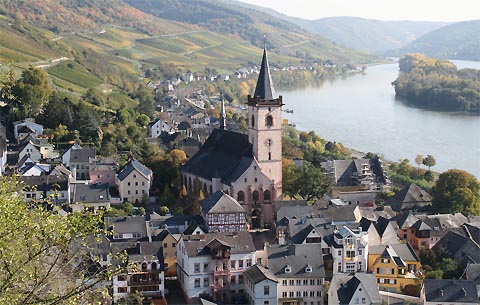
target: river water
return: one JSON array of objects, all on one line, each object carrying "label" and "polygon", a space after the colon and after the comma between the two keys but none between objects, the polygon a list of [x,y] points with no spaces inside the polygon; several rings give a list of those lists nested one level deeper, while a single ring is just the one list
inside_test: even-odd
[{"label": "river water", "polygon": [[[283,117],[294,123],[299,130],[314,130],[321,138],[342,143],[347,147],[366,152],[375,152],[383,155],[385,159],[395,161],[406,158],[415,166],[414,160],[417,154],[425,155],[429,154],[434,156],[437,164],[431,169],[440,172],[453,168],[463,169],[480,178],[480,116],[473,116],[416,109],[396,100],[393,86],[390,83],[395,80],[398,74],[398,64],[384,64],[368,67],[365,75],[356,75],[341,79],[325,82],[322,86],[303,89],[277,92],[284,97],[285,109],[294,109],[294,114],[284,113]],[[480,62],[454,61],[459,68],[471,67],[480,69]]]}]

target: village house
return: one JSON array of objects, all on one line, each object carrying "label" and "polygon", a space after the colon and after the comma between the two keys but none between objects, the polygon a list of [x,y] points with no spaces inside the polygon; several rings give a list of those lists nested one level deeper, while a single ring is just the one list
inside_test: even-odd
[{"label": "village house", "polygon": [[256,264],[248,269],[244,272],[245,278],[245,284],[247,295],[247,303],[251,305],[273,305],[278,304],[277,299],[278,292],[277,291],[278,281],[276,277],[269,269],[264,267],[261,265]]},{"label": "village house", "polygon": [[151,170],[147,167],[135,159],[131,159],[125,166],[123,169],[121,169],[117,176],[116,183],[118,187],[120,196],[123,200],[136,203],[142,202],[144,198],[148,200],[149,196],[149,192],[153,178],[153,174]]},{"label": "village house", "polygon": [[344,225],[341,229],[335,231],[333,235],[330,239],[331,251],[333,258],[333,273],[339,273],[364,272],[367,270],[368,244],[368,237],[367,232],[363,231],[361,227],[357,229],[352,229]]},{"label": "village house", "polygon": [[105,159],[97,158],[91,158],[89,161],[89,176],[91,184],[106,184],[109,186],[115,186],[116,168],[117,166],[115,160],[112,158],[103,158]]},{"label": "village house", "polygon": [[62,156],[62,162],[65,166],[66,168],[70,168],[70,155],[72,150],[78,149],[82,149],[81,145],[74,143],[67,151],[66,150]]},{"label": "village house", "polygon": [[90,160],[96,158],[96,148],[81,148],[79,149],[72,149],[70,152],[69,168],[72,172],[72,173],[76,180],[89,180],[90,178],[89,174]]},{"label": "village house", "polygon": [[278,282],[277,287],[277,304],[284,304],[301,305],[305,304],[323,305],[323,288],[325,277],[325,271],[322,254],[318,250],[318,245],[271,245],[266,247],[267,260],[261,264],[268,268],[275,276]]},{"label": "village house", "polygon": [[399,191],[392,197],[386,200],[385,205],[391,206],[394,211],[399,212],[403,210],[419,210],[427,206],[431,206],[432,196],[424,190],[415,184],[411,183]]},{"label": "village house", "polygon": [[21,180],[25,183],[26,187],[24,191],[24,198],[26,202],[35,201],[39,202],[44,201],[53,202],[58,204],[70,202],[70,195],[71,193],[69,177],[67,176],[55,176],[46,175],[42,176],[32,176],[22,177]]},{"label": "village house", "polygon": [[421,280],[421,276],[419,272],[421,268],[420,260],[411,246],[407,243],[397,243],[399,244],[394,244],[374,246],[369,246],[368,263],[368,271],[373,273],[377,279],[378,286],[382,289],[399,293],[403,293],[406,288],[410,285],[416,287]]},{"label": "village house", "polygon": [[81,212],[85,210],[96,212],[100,209],[104,209],[105,210],[110,208],[110,200],[109,185],[105,183],[90,183],[86,184],[82,182],[78,183],[71,183],[71,201],[69,205],[73,212]]},{"label": "village house", "polygon": [[17,141],[20,139],[33,132],[36,135],[43,135],[43,125],[36,123],[34,118],[25,118],[25,119],[21,121],[17,121],[13,123],[14,129],[14,136]]},{"label": "village house", "polygon": [[222,191],[219,190],[211,196],[201,201],[201,214],[205,222],[208,232],[224,232],[247,231],[247,225],[244,208],[233,198]]},{"label": "village house", "polygon": [[206,195],[210,196],[218,190],[222,190],[233,197],[242,205],[251,221],[253,228],[267,228],[273,226],[275,201],[282,199],[282,151],[281,108],[283,104],[281,97],[275,97],[268,62],[266,50],[264,50],[262,65],[254,95],[248,98],[248,135],[227,130],[225,119],[220,120],[220,129],[215,129],[198,152],[185,165],[182,169],[182,182],[189,192],[195,192],[200,187]]},{"label": "village house", "polygon": [[337,305],[354,305],[358,304],[373,305],[378,305],[382,304],[376,279],[374,275],[369,273],[354,273],[350,274],[335,274],[331,281],[328,293],[328,303]]},{"label": "village house", "polygon": [[152,240],[155,241],[162,242],[162,248],[164,261],[165,273],[165,277],[171,277],[176,276],[177,268],[177,261],[176,252],[178,240],[181,236],[178,234],[171,234],[168,229],[164,229],[154,236],[152,236]]},{"label": "village house", "polygon": [[165,295],[164,280],[164,269],[162,247],[162,242],[154,242],[143,241],[134,243],[112,243],[111,248],[116,254],[122,251],[126,251],[129,263],[133,265],[128,268],[126,272],[114,275],[112,281],[113,285],[113,299],[116,304],[120,303],[136,293],[143,297],[145,301],[153,302],[156,300],[164,300]]},{"label": "village house", "polygon": [[240,302],[246,298],[244,282],[244,271],[253,265],[255,261],[255,247],[249,233],[244,231],[238,232],[216,233],[210,233],[203,235],[195,235],[183,236],[178,243],[177,250],[177,277],[187,301],[189,303],[202,298],[211,300],[215,302],[231,303]]}]

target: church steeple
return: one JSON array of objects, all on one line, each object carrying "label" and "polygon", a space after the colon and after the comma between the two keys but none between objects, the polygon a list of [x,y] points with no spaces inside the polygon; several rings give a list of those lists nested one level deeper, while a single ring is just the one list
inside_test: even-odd
[{"label": "church steeple", "polygon": [[264,47],[262,60],[261,67],[258,79],[256,88],[253,97],[254,98],[260,97],[258,98],[265,100],[271,100],[275,99],[275,95],[272,81],[270,71],[267,54],[266,47]]},{"label": "church steeple", "polygon": [[224,100],[222,95],[221,109],[220,120],[220,129],[225,130],[226,130],[226,116],[225,105]]}]

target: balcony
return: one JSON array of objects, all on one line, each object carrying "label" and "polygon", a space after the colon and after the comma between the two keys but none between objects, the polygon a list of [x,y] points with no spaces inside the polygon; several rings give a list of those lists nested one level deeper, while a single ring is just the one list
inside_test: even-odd
[{"label": "balcony", "polygon": [[344,260],[346,261],[357,262],[358,260],[358,256],[352,257],[350,257],[344,256]]},{"label": "balcony", "polygon": [[216,269],[212,270],[212,272],[214,276],[218,276],[229,275],[230,273],[230,269]]}]

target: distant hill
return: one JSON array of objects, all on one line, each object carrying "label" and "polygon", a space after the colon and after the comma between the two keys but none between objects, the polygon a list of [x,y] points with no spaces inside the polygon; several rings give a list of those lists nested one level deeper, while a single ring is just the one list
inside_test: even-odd
[{"label": "distant hill", "polygon": [[261,11],[272,16],[295,24],[313,33],[318,34],[346,47],[379,54],[389,50],[397,49],[405,45],[424,34],[449,24],[445,22],[415,21],[385,21],[355,17],[331,17],[314,20],[309,20],[285,15],[271,9],[232,0],[224,0],[224,2],[256,10]]},{"label": "distant hill", "polygon": [[480,61],[480,20],[474,20],[472,21],[459,22],[438,29],[422,36],[396,52],[399,55],[413,52],[422,53],[430,57],[449,59],[471,60]]}]

